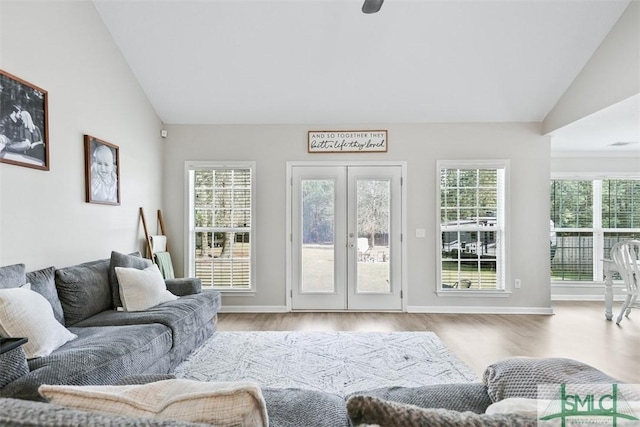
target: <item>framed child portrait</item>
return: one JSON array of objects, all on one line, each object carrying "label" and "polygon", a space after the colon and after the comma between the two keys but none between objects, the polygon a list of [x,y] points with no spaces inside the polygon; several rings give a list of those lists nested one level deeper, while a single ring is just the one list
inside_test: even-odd
[{"label": "framed child portrait", "polygon": [[120,205],[120,174],[119,147],[115,145],[89,135],[84,135],[85,168],[86,186],[86,202],[111,205]]},{"label": "framed child portrait", "polygon": [[42,170],[49,170],[48,107],[47,91],[38,87],[0,69],[0,162],[12,164]]}]

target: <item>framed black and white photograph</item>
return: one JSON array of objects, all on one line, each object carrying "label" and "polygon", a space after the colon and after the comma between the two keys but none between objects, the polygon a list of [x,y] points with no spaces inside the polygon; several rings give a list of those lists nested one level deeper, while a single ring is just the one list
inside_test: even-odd
[{"label": "framed black and white photograph", "polygon": [[84,140],[85,162],[86,190],[86,202],[91,203],[114,205],[120,205],[120,174],[119,147],[115,145],[86,134]]},{"label": "framed black and white photograph", "polygon": [[49,170],[49,152],[47,91],[38,87],[0,69],[0,162],[43,170]]}]

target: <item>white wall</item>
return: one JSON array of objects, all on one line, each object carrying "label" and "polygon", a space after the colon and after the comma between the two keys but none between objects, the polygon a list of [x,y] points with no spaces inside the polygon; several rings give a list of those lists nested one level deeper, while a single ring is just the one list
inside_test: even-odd
[{"label": "white wall", "polygon": [[[43,171],[0,163],[0,265],[22,262],[31,270],[52,265],[59,267],[100,258],[108,258],[111,250],[128,251],[142,249],[142,233],[138,216],[138,207],[144,206],[150,215],[161,206],[161,141],[159,134],[161,124],[90,1],[13,1],[1,0],[0,5],[0,68],[48,91],[50,159],[50,171]],[[120,146],[121,207],[85,203],[83,134],[89,134]]]},{"label": "white wall", "polygon": [[543,125],[545,134],[550,133],[566,125],[640,93],[640,1],[634,0],[628,6],[616,24],[581,71],[544,120]]},{"label": "white wall", "polygon": [[618,175],[631,176],[636,176],[640,175],[640,157],[632,156],[614,157],[616,156],[604,157],[600,155],[590,157],[588,153],[581,156],[568,156],[553,157],[550,159],[551,173],[556,174],[560,173],[565,174],[597,174],[603,176],[614,176]]},{"label": "white wall", "polygon": [[[286,161],[356,160],[395,160],[407,162],[408,304],[411,311],[471,311],[544,312],[550,305],[548,240],[549,194],[549,138],[541,136],[539,124],[433,124],[393,125],[375,124],[374,129],[389,129],[389,151],[385,154],[307,154],[307,130],[337,129],[333,126],[264,125],[246,126],[239,125],[199,126],[170,125],[164,151],[165,184],[164,189],[164,210],[175,268],[183,272],[185,223],[184,218],[185,183],[184,169],[186,160],[256,161],[256,214],[257,274],[256,295],[249,297],[224,296],[223,305],[227,310],[246,309],[250,306],[277,310],[285,307],[286,190]],[[511,163],[509,212],[511,224],[510,278],[522,278],[522,289],[514,289],[509,298],[449,298],[436,296],[436,229],[438,220],[434,204],[436,199],[436,162],[440,159],[509,159]],[[415,238],[415,228],[427,229],[426,238]],[[355,124],[347,129],[367,129],[373,126]]]}]

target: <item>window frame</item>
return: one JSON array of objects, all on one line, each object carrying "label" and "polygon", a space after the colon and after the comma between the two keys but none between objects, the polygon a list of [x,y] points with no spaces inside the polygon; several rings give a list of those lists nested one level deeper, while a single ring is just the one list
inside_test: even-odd
[{"label": "window frame", "polygon": [[249,265],[250,271],[249,278],[250,286],[246,288],[233,288],[209,286],[203,286],[203,290],[214,290],[229,295],[240,295],[255,294],[256,290],[256,219],[256,204],[255,200],[256,176],[256,161],[185,161],[185,243],[184,260],[188,277],[195,277],[195,236],[196,232],[195,221],[195,209],[193,172],[197,170],[232,169],[249,169],[251,174],[250,193],[250,226],[247,230],[243,229],[242,233],[248,233],[250,245],[249,256]]},{"label": "window frame", "polygon": [[[512,293],[508,259],[509,255],[510,217],[509,203],[510,199],[510,161],[506,159],[489,159],[485,160],[437,160],[436,165],[436,189],[435,193],[436,223],[436,292],[437,296],[456,297],[507,297]],[[443,244],[442,240],[441,205],[441,169],[499,169],[503,170],[502,200],[499,196],[500,190],[497,185],[498,199],[497,203],[502,205],[502,210],[495,215],[500,216],[503,223],[501,229],[496,228],[495,233],[502,233],[501,248],[502,258],[496,257],[496,289],[446,289],[442,287],[442,266],[443,262],[442,251]],[[499,253],[498,248],[495,253]]]},{"label": "window frame", "polygon": [[626,173],[595,173],[589,172],[573,173],[553,172],[550,177],[550,182],[559,180],[572,181],[592,181],[592,213],[593,219],[591,227],[583,228],[577,228],[559,227],[555,225],[553,230],[556,234],[564,232],[589,233],[593,236],[592,259],[592,280],[554,280],[550,270],[550,283],[552,287],[568,286],[577,288],[587,286],[587,287],[594,286],[600,287],[604,279],[603,265],[602,261],[605,257],[605,249],[604,238],[606,233],[632,233],[639,232],[640,229],[628,228],[605,228],[603,224],[602,207],[603,181],[608,180],[640,180],[640,174]]}]

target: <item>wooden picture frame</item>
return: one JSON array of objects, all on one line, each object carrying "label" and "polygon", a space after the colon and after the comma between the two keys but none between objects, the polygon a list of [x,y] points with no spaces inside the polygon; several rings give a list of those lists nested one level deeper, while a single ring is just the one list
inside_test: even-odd
[{"label": "wooden picture frame", "polygon": [[0,162],[48,171],[49,167],[48,107],[48,96],[47,91],[0,69]]},{"label": "wooden picture frame", "polygon": [[120,170],[119,147],[115,145],[89,135],[84,135],[85,171],[86,193],[86,202],[110,205],[120,205]]}]

